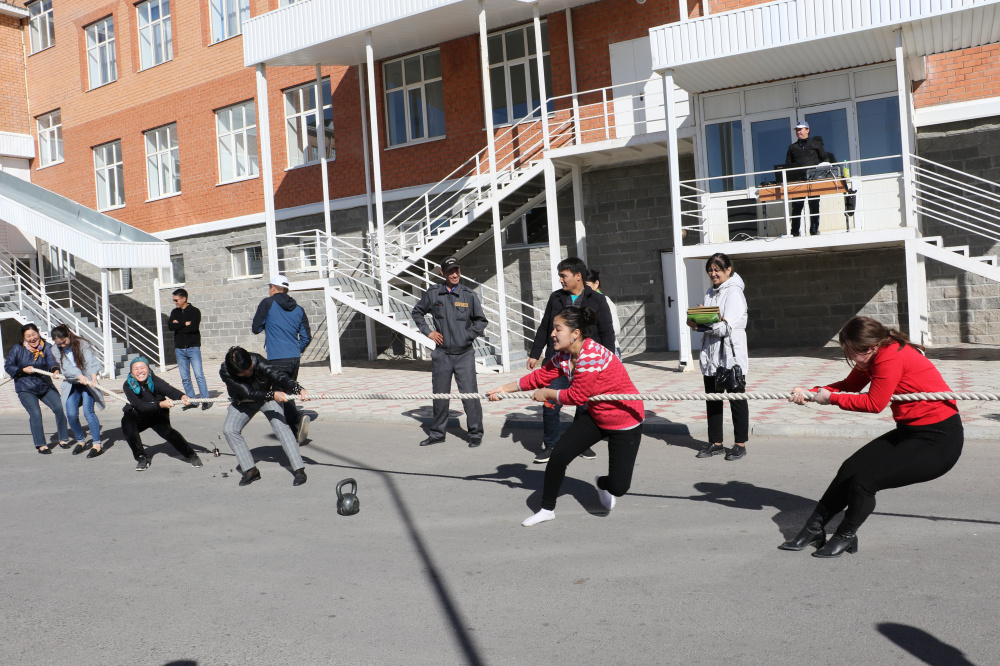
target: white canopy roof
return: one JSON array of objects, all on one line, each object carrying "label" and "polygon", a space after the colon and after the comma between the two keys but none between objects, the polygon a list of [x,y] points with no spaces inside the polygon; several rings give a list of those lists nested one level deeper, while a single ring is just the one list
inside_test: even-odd
[{"label": "white canopy roof", "polygon": [[650,30],[654,71],[673,70],[675,83],[689,92],[704,92],[889,61],[894,58],[894,30],[902,28],[906,56],[911,58],[1000,42],[1000,0],[781,0],[683,22],[656,27]]}]

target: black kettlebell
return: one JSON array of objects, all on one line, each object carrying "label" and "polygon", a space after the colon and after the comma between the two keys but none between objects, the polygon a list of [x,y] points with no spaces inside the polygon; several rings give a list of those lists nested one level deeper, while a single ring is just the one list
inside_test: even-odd
[{"label": "black kettlebell", "polygon": [[[360,501],[356,494],[357,492],[357,482],[352,478],[347,478],[338,483],[336,488],[337,498],[337,513],[343,516],[349,516],[357,514],[360,509]],[[349,484],[352,488],[352,492],[344,492],[342,487]]]}]

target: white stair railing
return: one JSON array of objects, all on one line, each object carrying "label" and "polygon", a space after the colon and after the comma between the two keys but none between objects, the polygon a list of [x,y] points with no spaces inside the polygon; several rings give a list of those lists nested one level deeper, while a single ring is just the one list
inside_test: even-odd
[{"label": "white stair railing", "polygon": [[914,180],[913,187],[916,212],[926,221],[932,220],[996,242],[1000,242],[1000,184],[961,171],[916,155],[910,155]]}]

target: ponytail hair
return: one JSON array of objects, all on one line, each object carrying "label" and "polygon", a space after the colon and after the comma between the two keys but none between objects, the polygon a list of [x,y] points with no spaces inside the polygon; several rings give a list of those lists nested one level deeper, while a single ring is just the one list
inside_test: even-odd
[{"label": "ponytail hair", "polygon": [[850,353],[863,353],[873,348],[878,348],[896,342],[899,350],[908,344],[922,353],[926,352],[924,346],[911,341],[908,335],[898,330],[885,327],[881,322],[869,317],[855,316],[850,319],[842,328],[839,333],[839,342],[849,364],[851,364]]},{"label": "ponytail hair", "polygon": [[586,336],[591,326],[597,323],[597,313],[592,307],[584,307],[571,305],[564,308],[556,316],[562,319],[568,328],[572,330],[580,330],[583,335]]},{"label": "ponytail hair", "polygon": [[[81,372],[84,372],[84,365],[82,344],[84,340],[73,333],[71,329],[65,324],[60,324],[52,328],[50,335],[53,340],[60,339],[69,339],[74,361]],[[65,356],[60,353],[59,356],[60,361],[59,364],[62,370],[62,360]]]},{"label": "ponytail hair", "polygon": [[238,346],[233,346],[226,352],[225,361],[228,372],[234,377],[252,366],[253,360],[249,352],[243,348]]}]

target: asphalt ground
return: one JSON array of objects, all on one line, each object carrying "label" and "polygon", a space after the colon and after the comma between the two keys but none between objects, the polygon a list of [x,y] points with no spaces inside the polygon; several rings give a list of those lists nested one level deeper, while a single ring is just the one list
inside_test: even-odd
[{"label": "asphalt ground", "polygon": [[[223,442],[221,458],[202,453],[204,468],[191,468],[150,430],[143,434],[153,466],[138,474],[127,445],[119,439],[102,458],[33,452],[24,414],[0,414],[0,664],[199,664],[844,664],[994,664],[1000,661],[997,610],[1000,492],[995,481],[1000,454],[996,441],[970,440],[958,465],[941,480],[880,494],[876,514],[861,528],[859,553],[827,561],[775,548],[797,531],[842,460],[864,442],[835,437],[807,439],[754,438],[743,461],[696,460],[697,440],[660,433],[643,438],[631,491],[608,516],[601,511],[592,478],[608,469],[606,445],[597,445],[598,459],[571,464],[554,521],[524,529],[519,522],[538,508],[543,467],[530,463],[542,435],[538,429],[491,430],[479,449],[470,449],[457,433],[436,447],[417,447],[424,434],[415,426],[318,421],[311,426],[312,443],[302,448],[310,481],[295,489],[281,449],[260,416],[246,430],[263,478],[249,487],[239,487],[235,460]],[[213,447],[225,413],[218,407],[206,413],[176,415],[174,423],[196,446]],[[336,514],[335,484],[346,476],[357,479],[362,511],[351,518]],[[111,411],[101,414],[108,436],[118,438]]]}]

